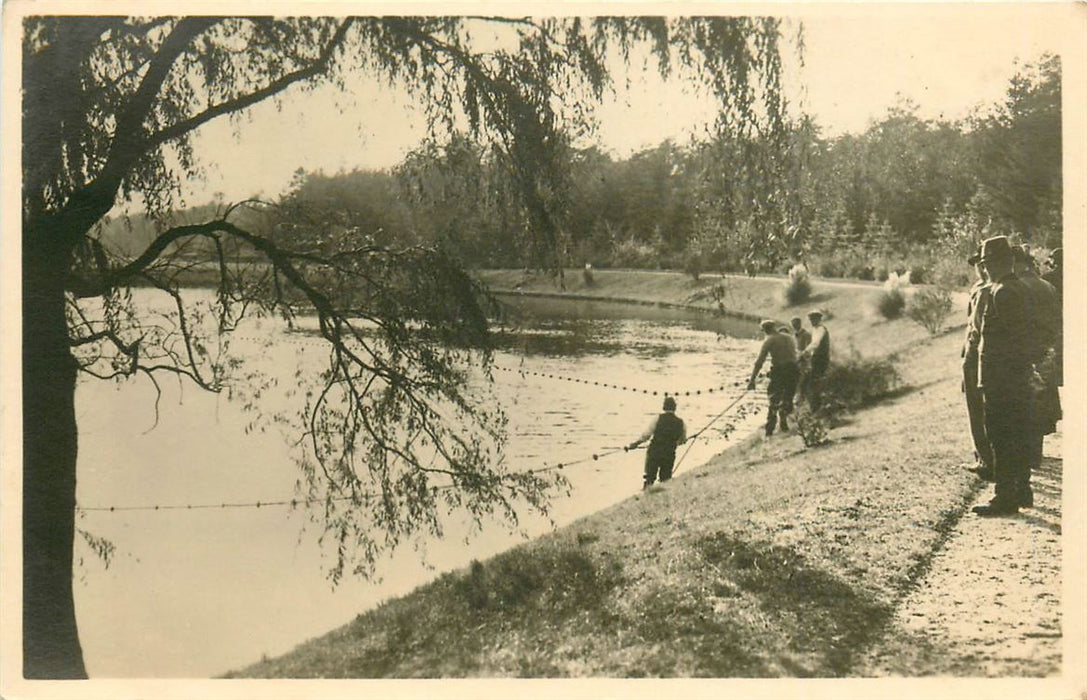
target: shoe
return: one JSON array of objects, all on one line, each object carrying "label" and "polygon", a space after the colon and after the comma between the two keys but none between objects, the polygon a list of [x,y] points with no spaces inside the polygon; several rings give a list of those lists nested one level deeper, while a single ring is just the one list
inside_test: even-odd
[{"label": "shoe", "polygon": [[982,517],[997,517],[1001,516],[1014,515],[1018,513],[1018,504],[1004,500],[1000,500],[995,498],[987,504],[973,507],[972,511]]},{"label": "shoe", "polygon": [[994,470],[990,467],[989,467],[979,463],[966,468],[968,469],[966,470],[972,472],[980,478],[988,482],[995,482],[995,477]]},{"label": "shoe", "polygon": [[1034,504],[1033,491],[1028,487],[1026,487],[1018,493],[1018,506],[1021,508],[1032,508]]}]

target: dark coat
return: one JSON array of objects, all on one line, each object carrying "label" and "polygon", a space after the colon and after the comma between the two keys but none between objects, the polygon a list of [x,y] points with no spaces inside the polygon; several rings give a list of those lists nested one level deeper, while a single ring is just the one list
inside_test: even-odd
[{"label": "dark coat", "polygon": [[1022,390],[1029,381],[1032,365],[1036,358],[1038,345],[1033,314],[1033,296],[1022,280],[1013,273],[990,285],[990,295],[982,316],[979,349],[979,370],[978,385],[992,390],[1018,392]]}]

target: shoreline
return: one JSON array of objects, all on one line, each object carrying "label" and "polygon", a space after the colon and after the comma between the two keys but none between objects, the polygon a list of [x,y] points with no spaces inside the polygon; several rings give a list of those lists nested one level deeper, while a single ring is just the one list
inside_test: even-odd
[{"label": "shoreline", "polygon": [[[680,471],[675,479],[461,571],[451,573],[361,615],[355,622],[302,645],[282,657],[257,663],[228,677],[420,677],[591,676],[844,677],[867,673],[864,660],[893,624],[896,609],[914,589],[982,488],[960,465],[970,453],[958,395],[957,336],[952,329],[934,337],[908,321],[873,321],[868,304],[879,290],[814,278],[816,300],[795,310],[772,304],[781,279],[734,280],[732,299],[743,316],[796,314],[818,305],[830,311],[828,325],[837,344],[866,357],[902,355],[903,387],[895,396],[853,413],[832,430],[830,444],[806,449],[796,434],[745,437],[703,464]],[[497,291],[516,279],[514,294],[584,298],[716,311],[707,301],[708,279],[697,282],[679,274],[594,271],[592,288],[569,282],[567,294],[546,289],[551,280],[527,279],[521,271],[492,271],[479,275]],[[584,591],[559,574],[570,565],[582,572]],[[535,571],[530,582],[507,591],[506,577]]]}]

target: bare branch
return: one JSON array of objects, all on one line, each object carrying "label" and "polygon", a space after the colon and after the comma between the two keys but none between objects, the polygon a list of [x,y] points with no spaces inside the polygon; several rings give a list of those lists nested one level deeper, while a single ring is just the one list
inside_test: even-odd
[{"label": "bare branch", "polygon": [[315,62],[306,67],[282,76],[263,87],[241,96],[212,106],[200,113],[171,125],[149,136],[146,142],[147,150],[184,135],[216,117],[240,111],[277,94],[294,84],[318,76],[328,68],[335,50],[343,44],[347,32],[354,20],[348,16],[338,28],[333,37]]},{"label": "bare branch", "polygon": [[154,422],[143,434],[147,434],[157,426],[159,422],[159,407],[162,394],[161,388],[153,372],[145,367],[140,367],[139,370],[147,375],[156,390],[156,396],[154,404]]}]

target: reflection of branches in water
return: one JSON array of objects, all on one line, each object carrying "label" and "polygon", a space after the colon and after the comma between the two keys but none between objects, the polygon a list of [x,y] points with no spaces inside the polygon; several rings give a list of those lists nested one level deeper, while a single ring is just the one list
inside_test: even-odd
[{"label": "reflection of branches in water", "polygon": [[[288,435],[302,469],[300,489],[321,503],[317,517],[338,552],[330,577],[337,581],[349,567],[356,573],[371,574],[379,552],[419,533],[441,536],[441,514],[463,509],[478,528],[482,518],[496,512],[516,526],[520,502],[546,515],[548,490],[564,481],[559,476],[508,473],[501,458],[507,420],[499,408],[467,397],[467,368],[482,368],[489,378],[492,346],[484,308],[489,300],[482,288],[439,251],[423,248],[390,249],[286,211],[268,232],[260,236],[227,220],[232,208],[220,219],[170,228],[133,261],[98,266],[79,277],[69,305],[73,344],[85,372],[107,378],[150,377],[160,397],[156,374],[169,373],[209,391],[226,391],[252,417],[245,431],[276,425]],[[231,352],[230,337],[244,318],[280,316],[291,328],[300,312],[315,316],[317,335],[327,343],[328,359],[322,371],[309,376],[300,366],[282,398],[301,399],[301,411],[288,408],[269,394],[279,380],[253,366],[243,372],[242,359]],[[197,273],[215,275],[215,301],[190,303],[180,281]],[[169,310],[137,309],[127,285],[137,281],[148,284],[169,302]],[[183,256],[197,238],[211,240],[212,267]]]}]

